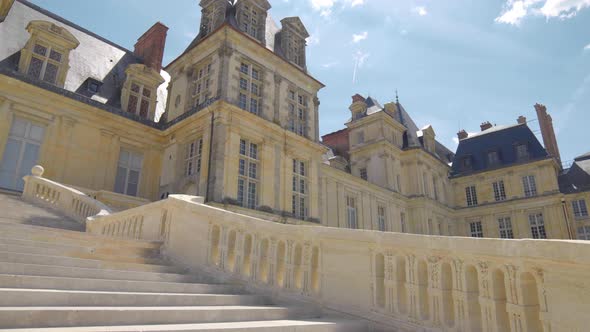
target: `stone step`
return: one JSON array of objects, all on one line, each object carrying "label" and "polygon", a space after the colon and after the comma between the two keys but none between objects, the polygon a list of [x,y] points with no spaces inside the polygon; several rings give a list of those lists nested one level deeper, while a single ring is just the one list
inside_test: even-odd
[{"label": "stone step", "polygon": [[243,293],[243,287],[236,285],[214,284],[189,283],[185,282],[156,282],[152,281],[118,280],[101,279],[46,276],[16,275],[0,274],[0,287],[7,288],[42,289],[71,290],[103,291],[122,292],[161,292],[174,293],[207,294],[211,293],[218,294],[239,294]]},{"label": "stone step", "polygon": [[13,332],[172,332],[176,331],[189,332],[215,332],[219,331],[228,332],[251,331],[258,332],[352,332],[367,331],[366,324],[356,321],[333,319],[335,320],[314,319],[312,320],[281,320],[259,321],[233,322],[190,324],[158,325],[112,326],[80,327],[38,328],[28,329],[15,329],[3,330]]},{"label": "stone step", "polygon": [[19,252],[38,253],[44,253],[48,255],[60,255],[81,258],[95,257],[100,260],[103,257],[107,260],[130,262],[160,262],[163,260],[159,259],[159,250],[153,249],[148,249],[124,247],[124,250],[107,247],[100,245],[93,246],[88,244],[82,245],[37,241],[15,238],[7,238],[0,235],[0,248],[6,249],[4,251],[15,251],[11,248],[18,248]]},{"label": "stone step", "polygon": [[212,294],[160,293],[118,292],[39,289],[18,289],[0,288],[0,306],[84,306],[148,306],[152,307],[161,306],[243,306],[250,305],[259,306],[272,304],[268,298],[262,296],[252,295]]},{"label": "stone step", "polygon": [[102,260],[83,259],[60,256],[53,256],[36,254],[13,252],[0,252],[0,263],[13,263],[36,264],[48,265],[66,267],[74,267],[98,269],[119,270],[125,271],[167,273],[177,273],[184,272],[182,268],[171,266],[117,262]]},{"label": "stone step", "polygon": [[313,313],[309,308],[301,307],[247,306],[205,306],[195,307],[177,306],[175,307],[0,307],[0,327],[5,328],[65,327],[85,326],[170,324],[232,322],[315,318],[319,315]]},{"label": "stone step", "polygon": [[103,247],[125,247],[149,249],[159,249],[161,242],[128,239],[107,237],[75,231],[52,228],[19,224],[0,222],[0,234],[6,238],[17,238],[27,240],[50,242],[64,244],[75,244],[83,246],[96,245]]},{"label": "stone step", "polygon": [[35,276],[46,276],[101,279],[124,280],[157,281],[174,282],[191,282],[197,280],[194,276],[172,273],[163,273],[136,271],[114,270],[104,269],[73,267],[59,266],[36,264],[15,263],[5,262],[0,262],[0,274],[26,275]]}]

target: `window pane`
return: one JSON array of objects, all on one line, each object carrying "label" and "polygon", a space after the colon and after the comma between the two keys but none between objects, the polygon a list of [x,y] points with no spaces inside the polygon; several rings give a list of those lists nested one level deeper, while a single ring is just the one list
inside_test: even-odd
[{"label": "window pane", "polygon": [[31,125],[29,134],[29,138],[36,141],[41,142],[43,138],[44,134],[44,128],[39,126],[33,125]]},{"label": "window pane", "polygon": [[140,86],[134,83],[132,83],[131,87],[131,91],[138,93],[139,93],[140,87]]},{"label": "window pane", "polygon": [[239,164],[239,174],[245,176],[245,171],[246,165],[245,167],[246,161],[242,159],[240,159]]},{"label": "window pane", "polygon": [[138,154],[130,154],[131,160],[131,168],[137,170],[141,169],[142,160],[142,156]]},{"label": "window pane", "polygon": [[43,61],[35,57],[32,57],[31,60],[28,70],[28,75],[39,80],[41,72],[43,64]]},{"label": "window pane", "polygon": [[118,167],[115,182],[115,192],[123,194],[125,193],[125,189],[126,175],[127,171],[126,168],[120,167]]},{"label": "window pane", "polygon": [[47,82],[52,84],[56,83],[58,68],[57,66],[51,63],[47,63],[43,80]]},{"label": "window pane", "polygon": [[47,48],[41,45],[37,44],[34,47],[33,52],[40,55],[45,56],[47,52]]},{"label": "window pane", "polygon": [[151,97],[151,90],[144,87],[143,91],[142,92],[143,96],[147,97],[147,98]]},{"label": "window pane", "polygon": [[131,170],[129,173],[129,178],[128,180],[129,184],[135,184],[139,183],[139,177],[140,173],[137,171]]},{"label": "window pane", "polygon": [[27,175],[30,174],[32,167],[36,165],[39,152],[40,146],[36,144],[26,143],[18,175],[18,180]]},{"label": "window pane", "polygon": [[11,126],[10,134],[13,136],[20,137],[25,137],[27,124],[28,123],[27,121],[20,118],[14,118],[13,122]]},{"label": "window pane", "polygon": [[149,101],[143,99],[141,100],[140,113],[140,117],[145,118],[149,117],[148,116],[149,108]]},{"label": "window pane", "polygon": [[53,61],[61,62],[62,56],[62,54],[54,50],[51,50],[50,55],[50,59],[55,60]]},{"label": "window pane", "polygon": [[16,173],[17,164],[20,157],[21,145],[22,143],[16,140],[12,139],[8,139],[7,143],[5,147],[1,165],[0,166],[0,170],[11,174],[14,176]]},{"label": "window pane", "polygon": [[136,183],[129,183],[128,185],[127,192],[126,194],[130,196],[137,196],[138,186]]},{"label": "window pane", "polygon": [[131,113],[135,113],[137,109],[138,99],[139,98],[133,95],[130,95],[129,98],[128,104],[127,111]]}]

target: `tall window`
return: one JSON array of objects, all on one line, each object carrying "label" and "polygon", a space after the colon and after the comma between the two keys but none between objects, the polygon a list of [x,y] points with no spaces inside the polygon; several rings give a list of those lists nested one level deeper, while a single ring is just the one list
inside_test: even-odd
[{"label": "tall window", "polygon": [[405,213],[402,212],[400,215],[400,217],[401,229],[402,233],[407,233],[406,217]]},{"label": "tall window", "polygon": [[378,206],[377,211],[377,222],[378,230],[381,231],[386,231],[386,220],[385,207],[381,206]]},{"label": "tall window", "polygon": [[581,226],[583,227],[578,227],[577,231],[579,240],[590,240],[590,226]]},{"label": "tall window", "polygon": [[581,200],[576,200],[572,202],[573,212],[574,210],[574,216],[577,218],[581,218],[586,217],[588,216],[588,212],[586,203],[584,199],[579,199]]},{"label": "tall window", "polygon": [[428,184],[428,175],[425,173],[423,173],[423,183],[422,181],[423,187],[423,192],[424,196],[430,196]]},{"label": "tall window", "polygon": [[211,95],[210,91],[211,83],[211,64],[209,63],[207,64],[203,64],[199,66],[195,69],[195,73],[193,78],[192,91],[192,101],[191,106],[195,108],[207,102]]},{"label": "tall window", "polygon": [[240,17],[241,22],[240,26],[241,30],[245,32],[254,38],[259,39],[258,35],[259,23],[259,19],[257,10],[247,5],[244,5]]},{"label": "tall window", "polygon": [[535,239],[546,239],[547,237],[544,222],[544,218],[542,213],[537,213],[533,214],[529,214],[529,222],[531,229],[532,237]]},{"label": "tall window", "polygon": [[129,99],[127,106],[127,112],[140,115],[143,118],[147,118],[149,114],[150,105],[150,101],[152,96],[152,90],[144,85],[134,81],[131,84]]},{"label": "tall window", "polygon": [[122,149],[120,152],[115,185],[115,192],[131,196],[137,196],[142,166],[142,161],[143,157],[141,154]]},{"label": "tall window", "polygon": [[33,46],[33,51],[27,74],[35,79],[39,79],[52,84],[56,84],[57,79],[64,55],[64,51],[59,49],[37,43]]},{"label": "tall window", "polygon": [[356,198],[349,196],[348,195],[346,199],[347,201],[347,224],[348,228],[353,229],[357,229],[358,227],[357,213]]},{"label": "tall window", "polygon": [[365,168],[361,168],[359,172],[360,172],[360,175],[361,179],[366,180],[364,181],[368,180],[368,176],[367,169]]},{"label": "tall window", "polygon": [[537,189],[536,184],[535,177],[531,175],[532,176],[527,176],[523,177],[523,186],[525,197],[532,197],[537,195]]},{"label": "tall window", "polygon": [[296,94],[294,90],[290,90],[288,98],[289,126],[289,130],[301,136],[306,136],[307,130],[307,119],[309,111],[309,106],[308,97],[301,92],[297,93]]},{"label": "tall window", "polygon": [[439,199],[438,185],[437,180],[434,176],[433,178],[433,187],[434,199],[438,201]]},{"label": "tall window", "polygon": [[470,222],[470,236],[472,237],[479,238],[484,238],[482,225],[481,221],[476,221],[474,222]]},{"label": "tall window", "polygon": [[301,219],[305,219],[308,213],[307,202],[308,189],[307,186],[307,170],[305,161],[293,160],[292,197],[292,214],[297,218]]},{"label": "tall window", "polygon": [[495,200],[497,202],[506,200],[506,196],[505,187],[503,180],[498,181],[493,183],[493,188]]},{"label": "tall window", "polygon": [[512,228],[511,219],[510,217],[502,217],[498,219],[499,228],[500,238],[511,239],[515,238],[514,237]]},{"label": "tall window", "polygon": [[185,159],[185,176],[191,176],[195,174],[200,174],[201,170],[201,160],[203,144],[203,140],[199,139],[187,145]]},{"label": "tall window", "polygon": [[528,159],[529,157],[528,146],[525,144],[519,144],[515,146],[516,156],[518,161],[523,161]]},{"label": "tall window", "polygon": [[470,186],[465,188],[466,194],[466,198],[468,208],[469,207],[478,205],[477,195],[475,186]]},{"label": "tall window", "polygon": [[241,205],[248,208],[253,209],[257,207],[257,201],[259,178],[259,169],[258,146],[255,144],[242,139],[240,143],[239,176],[238,177],[238,200]]},{"label": "tall window", "polygon": [[260,114],[261,109],[262,75],[261,70],[250,64],[242,63],[240,67],[239,96],[239,107],[254,114]]}]

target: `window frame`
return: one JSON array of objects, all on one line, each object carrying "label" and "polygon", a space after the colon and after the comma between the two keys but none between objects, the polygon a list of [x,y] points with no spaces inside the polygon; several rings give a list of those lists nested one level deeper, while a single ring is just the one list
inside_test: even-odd
[{"label": "window frame", "polygon": [[211,87],[213,83],[213,76],[212,61],[206,60],[196,65],[194,68],[193,76],[189,85],[190,90],[189,94],[191,103],[187,103],[189,109],[198,109],[201,105],[206,104],[212,94]]},{"label": "window frame", "polygon": [[577,238],[578,240],[582,240],[589,241],[590,239],[590,225],[582,225],[578,227],[577,228]]},{"label": "window frame", "polygon": [[505,216],[497,218],[498,223],[499,237],[505,239],[514,239],[514,233],[512,225],[512,221],[510,216]]},{"label": "window frame", "polygon": [[[250,113],[260,116],[262,115],[263,107],[262,101],[263,89],[263,78],[264,74],[261,67],[248,61],[241,61],[239,70],[238,89],[238,107]],[[246,82],[246,88],[242,87],[242,82]],[[255,85],[257,91],[253,91]]]},{"label": "window frame", "polygon": [[589,215],[587,206],[586,202],[584,198],[580,198],[572,201],[571,204],[574,216],[574,218],[578,220],[588,218]]},{"label": "window frame", "polygon": [[[260,185],[262,177],[261,174],[260,145],[249,140],[241,138],[239,143],[238,174],[237,201],[239,202],[240,206],[251,209],[256,209],[259,203]],[[252,178],[252,165],[254,165],[255,172],[255,176]],[[252,199],[252,188],[254,188],[253,197],[253,202]],[[243,174],[242,171],[242,163],[243,165]],[[244,151],[242,148],[244,145]],[[253,151],[255,152],[253,157]]]},{"label": "window frame", "polygon": [[493,181],[492,186],[494,194],[494,198],[496,202],[502,202],[507,200],[506,190],[505,189],[505,185],[503,179],[499,179],[501,180]]},{"label": "window frame", "polygon": [[[139,197],[141,183],[143,171],[144,161],[144,153],[131,148],[121,147],[119,152],[119,156],[117,162],[117,170],[115,178],[114,192],[129,196],[135,197]],[[131,171],[138,171],[138,180],[136,184],[137,188],[135,194],[130,194],[129,189],[129,180]],[[125,178],[123,183],[124,187],[122,192],[117,190],[117,180],[119,173],[119,168],[125,169]],[[140,164],[139,168],[134,168],[131,163],[131,159],[135,156],[139,156],[140,160],[139,162]],[[122,164],[121,160],[121,156],[124,151],[128,154],[128,160],[126,165]]]},{"label": "window frame", "polygon": [[348,195],[346,196],[347,222],[347,228],[352,229],[359,229],[358,217],[357,196]]},{"label": "window frame", "polygon": [[466,201],[467,207],[473,207],[478,206],[478,202],[476,186],[473,185],[465,187]]},{"label": "window frame", "polygon": [[475,238],[484,238],[483,225],[481,220],[477,220],[473,221],[469,221],[469,225],[470,237]]},{"label": "window frame", "polygon": [[524,196],[528,198],[534,197],[538,196],[538,189],[536,183],[536,179],[535,175],[527,175],[522,177],[523,189]]},{"label": "window frame", "polygon": [[547,233],[544,218],[543,212],[536,212],[528,214],[529,227],[531,231],[531,235],[533,239],[547,239]]},{"label": "window frame", "polygon": [[309,190],[308,180],[309,168],[309,162],[298,159],[293,159],[292,162],[292,207],[291,205],[292,214],[295,218],[303,220],[307,219],[309,212],[308,204]]},{"label": "window frame", "polygon": [[385,205],[378,205],[377,208],[377,229],[382,232],[386,232],[387,230],[386,214],[387,216]]},{"label": "window frame", "polygon": [[187,177],[196,176],[194,175],[200,176],[202,168],[203,137],[201,137],[187,143],[185,147],[184,170],[184,176]]},{"label": "window frame", "polygon": [[302,90],[291,87],[288,91],[287,100],[288,130],[298,135],[304,137],[308,137],[308,131],[310,106],[310,96]]}]

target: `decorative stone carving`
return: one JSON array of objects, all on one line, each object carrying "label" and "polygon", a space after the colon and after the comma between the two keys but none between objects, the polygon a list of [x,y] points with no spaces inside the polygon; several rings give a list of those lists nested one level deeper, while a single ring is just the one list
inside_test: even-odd
[{"label": "decorative stone carving", "polygon": [[428,258],[430,279],[430,287],[433,288],[440,288],[440,264],[439,264],[442,259],[442,257],[438,256],[429,256]]},{"label": "decorative stone carving", "polygon": [[489,263],[487,262],[481,261],[477,263],[477,265],[479,272],[480,290],[480,294],[484,296],[489,298],[490,296],[489,281]]},{"label": "decorative stone carving", "polygon": [[515,304],[519,304],[518,298],[517,283],[517,279],[518,267],[514,266],[515,265],[506,264],[505,267],[507,273],[508,279],[508,289],[510,290],[508,295],[509,299],[509,303]]},{"label": "decorative stone carving", "polygon": [[452,262],[455,274],[454,279],[454,289],[458,290],[463,291],[463,284],[462,280],[464,264],[464,261],[460,259],[454,259]]}]

